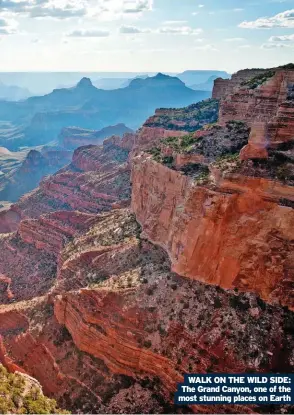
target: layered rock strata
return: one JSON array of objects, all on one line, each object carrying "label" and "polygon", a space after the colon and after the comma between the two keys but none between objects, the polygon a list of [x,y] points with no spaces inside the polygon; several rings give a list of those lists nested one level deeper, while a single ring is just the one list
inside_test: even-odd
[{"label": "layered rock strata", "polygon": [[215,172],[210,174],[214,186],[197,186],[194,180],[153,161],[149,158],[142,159],[138,158],[134,161],[132,177],[133,190],[132,199],[132,207],[148,238],[163,247],[168,252],[172,262],[174,271],[187,277],[227,288],[237,288],[244,291],[252,291],[258,293],[264,300],[294,308],[292,287],[294,278],[293,269],[293,236],[292,232],[294,221],[293,208],[281,205],[280,201],[285,199],[289,201],[294,201],[293,187],[277,184],[266,179],[253,179],[234,176],[223,179]]},{"label": "layered rock strata", "polygon": [[[82,228],[74,239],[66,243],[59,253],[58,267],[49,296],[37,298],[30,301],[0,307],[1,361],[12,370],[21,370],[37,378],[47,394],[56,398],[59,404],[76,411],[102,413],[125,412],[152,413],[181,412],[182,408],[172,408],[173,394],[176,388],[176,382],[181,381],[183,372],[228,371],[232,373],[247,371],[292,371],[294,337],[291,329],[293,314],[280,308],[267,305],[253,294],[238,294],[184,278],[170,271],[170,264],[165,252],[140,237],[140,228],[127,209],[90,218],[88,230]],[[213,409],[220,413],[256,412],[258,408],[217,406]],[[24,245],[37,245],[36,255],[44,255],[48,248],[42,244],[36,244],[37,233],[33,241],[25,238]],[[210,412],[211,408],[197,405],[192,411],[203,413]],[[80,217],[70,217],[65,224],[76,222],[80,223]],[[64,227],[55,224],[54,228],[64,235]]]},{"label": "layered rock strata", "polygon": [[[253,81],[254,88],[250,86],[249,77],[244,78],[241,74],[237,73],[231,80],[220,81],[216,80],[213,96],[221,100],[220,105],[219,122],[224,125],[228,121],[232,119],[246,121],[252,128],[252,134],[249,140],[249,144],[242,154],[242,159],[263,158],[267,158],[268,154],[267,149],[274,148],[289,142],[293,143],[294,139],[293,133],[294,121],[294,109],[292,92],[294,84],[294,69],[287,70],[283,68],[277,68],[267,72],[269,74],[258,87]],[[253,72],[251,75],[253,80],[255,75]]]},{"label": "layered rock strata", "polygon": [[36,218],[45,213],[64,210],[76,210],[86,213],[97,213],[110,210],[114,207],[126,206],[129,202],[130,196],[130,171],[128,161],[129,151],[112,142],[108,142],[103,146],[88,146],[77,149],[74,153],[71,164],[57,173],[42,180],[39,187],[23,197],[8,210],[0,211],[0,232],[4,233],[16,230],[22,218]]},{"label": "layered rock strata", "polygon": [[[230,372],[269,372],[290,373],[294,370],[293,295],[293,249],[294,201],[292,171],[293,162],[288,133],[286,143],[267,149],[269,158],[263,161],[256,160],[254,151],[242,161],[239,155],[254,130],[254,123],[230,120],[220,125],[208,126],[196,131],[169,129],[164,126],[146,126],[135,134],[109,138],[102,147],[86,146],[76,151],[71,165],[43,182],[40,189],[26,196],[9,211],[18,214],[17,232],[0,236],[0,359],[10,371],[22,371],[37,378],[47,394],[56,398],[61,406],[83,413],[211,413],[211,407],[199,406],[184,408],[173,406],[173,394],[184,373]],[[212,410],[217,413],[294,412],[292,407],[261,408],[217,405]],[[129,200],[130,184],[130,168],[132,168],[132,212],[121,207]],[[290,131],[291,104],[284,121],[283,132]],[[262,138],[265,125],[261,123],[257,142]],[[246,82],[253,84],[249,75]]]}]

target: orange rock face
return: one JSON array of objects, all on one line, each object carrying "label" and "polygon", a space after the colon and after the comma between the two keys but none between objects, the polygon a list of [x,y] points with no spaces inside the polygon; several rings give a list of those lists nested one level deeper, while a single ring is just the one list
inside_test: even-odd
[{"label": "orange rock face", "polygon": [[[47,296],[0,307],[0,360],[11,370],[21,370],[33,376],[40,381],[46,393],[56,398],[60,405],[79,412],[114,413],[123,411],[127,413],[142,412],[154,413],[177,412],[177,408],[171,406],[176,384],[185,372],[204,372],[208,371],[238,373],[248,370],[263,371],[278,371],[282,368],[293,369],[293,351],[294,339],[291,333],[291,314],[281,308],[268,306],[252,294],[237,294],[182,277],[170,272],[170,264],[165,252],[139,237],[139,228],[132,214],[126,209],[87,219],[90,229],[80,228],[82,216],[59,214],[50,217],[56,233],[64,236],[65,229],[78,229],[78,234],[71,240],[67,241],[58,254],[57,268],[53,276],[53,284]],[[215,406],[214,411],[218,413],[239,413],[241,408],[235,407]],[[40,259],[49,255],[47,246],[39,243],[34,255]],[[34,240],[24,239],[21,247],[36,245],[37,233]],[[197,406],[192,411],[209,414],[210,409],[204,406]],[[241,412],[252,413],[254,408],[243,407]],[[41,281],[34,281],[35,292],[42,285]],[[14,268],[9,271],[19,278],[18,270]],[[20,244],[15,243],[15,248],[18,253]],[[20,297],[19,287],[15,292]],[[44,223],[44,217],[38,220]]]},{"label": "orange rock face", "polygon": [[220,100],[226,96],[233,93],[235,89],[239,89],[241,83],[249,80],[254,77],[259,75],[265,72],[265,70],[258,70],[251,69],[247,70],[241,70],[236,73],[232,75],[231,79],[225,79],[219,78],[215,80],[213,89],[212,98]]},{"label": "orange rock face", "polygon": [[294,100],[290,99],[294,82],[294,70],[290,70],[276,69],[268,80],[254,89],[242,84],[258,74],[253,71],[246,72],[246,76],[241,72],[234,75],[231,80],[216,80],[213,97],[220,99],[220,105],[219,122],[224,125],[227,121],[234,120],[239,120],[246,121],[252,128],[252,132],[248,147],[242,152],[241,159],[268,158],[267,148],[275,148],[281,144],[293,141],[294,112],[293,101]]},{"label": "orange rock face", "polygon": [[[244,291],[256,292],[264,299],[273,303],[278,302],[294,309],[293,294],[291,287],[294,279],[293,270],[293,230],[294,218],[293,209],[280,205],[279,200],[286,199],[293,202],[293,187],[279,185],[266,179],[248,179],[240,177],[225,180],[221,178],[216,187],[211,189],[195,185],[192,180],[149,159],[141,160],[140,158],[134,161],[132,176],[133,189],[132,200],[132,207],[148,238],[166,249],[171,259],[174,271],[181,275],[226,288],[237,288]],[[284,253],[278,254],[279,249]]]},{"label": "orange rock face", "polygon": [[181,131],[167,130],[163,128],[143,127],[142,128],[139,132],[136,140],[135,143],[134,149],[148,149],[152,147],[160,141],[160,139],[164,139],[170,137],[179,136],[183,136],[187,134],[187,132],[185,131]]},{"label": "orange rock face", "polygon": [[268,158],[268,153],[267,149],[268,145],[268,138],[267,140],[268,135],[267,126],[265,122],[255,122],[252,127],[248,143],[245,147],[241,150],[240,155],[241,160],[254,159],[264,159]]},{"label": "orange rock face", "polygon": [[[2,229],[17,230],[0,236],[0,360],[10,371],[21,370],[41,381],[45,393],[57,399],[60,405],[78,413],[182,413],[184,409],[173,406],[173,394],[184,373],[294,372],[294,362],[293,301],[294,187],[286,166],[291,165],[291,142],[292,103],[280,99],[288,89],[276,73],[270,88],[267,83],[254,92],[239,93],[241,79],[250,79],[252,75],[245,71],[226,83],[237,112],[253,107],[253,96],[264,96],[250,129],[243,123],[228,123],[224,129],[217,124],[183,140],[171,140],[164,145],[160,140],[187,133],[145,125],[137,134],[108,138],[101,147],[87,146],[76,150],[70,165],[42,182],[40,188],[25,196],[5,214],[14,217],[0,218]],[[213,406],[214,413],[259,413],[259,407]],[[163,154],[154,153],[163,164],[153,160],[151,154],[140,151],[161,146]],[[185,410],[192,413],[211,413],[211,407],[198,406]],[[221,116],[230,114],[229,100],[226,96],[222,101]],[[130,167],[132,188],[132,211],[126,208],[130,200]],[[260,117],[268,110],[271,115],[270,122]],[[165,110],[159,110],[155,117],[165,116]],[[279,125],[276,117],[284,118],[284,125]],[[177,117],[175,127],[184,127]],[[225,84],[216,94],[222,96]],[[215,115],[216,105],[208,109]],[[279,134],[272,138],[278,124]],[[173,157],[173,163],[163,157]],[[282,143],[290,147],[277,147]],[[281,86],[278,95],[275,88]]]},{"label": "orange rock face", "polygon": [[18,233],[23,242],[34,245],[37,249],[41,249],[48,252],[52,252],[58,254],[62,249],[68,240],[79,233],[88,229],[95,218],[95,215],[85,214],[77,211],[73,212],[62,211],[60,212],[55,212],[51,214],[42,216],[38,219],[29,219],[21,221],[19,228]]}]

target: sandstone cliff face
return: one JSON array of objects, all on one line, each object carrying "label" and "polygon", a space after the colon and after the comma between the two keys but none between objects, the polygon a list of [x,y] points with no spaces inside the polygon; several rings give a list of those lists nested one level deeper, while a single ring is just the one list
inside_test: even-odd
[{"label": "sandstone cliff face", "polygon": [[[294,195],[292,187],[280,185],[265,179],[244,179],[240,177],[221,179],[215,187],[209,188],[195,185],[192,180],[149,159],[139,159],[134,162],[132,177],[133,190],[132,199],[132,207],[148,238],[166,249],[170,256],[174,271],[187,277],[228,288],[237,288],[241,290],[257,292],[263,299],[272,302],[279,302],[294,309],[292,288],[293,274],[293,209],[280,205],[278,201],[284,198],[292,202]],[[217,177],[212,175],[212,180],[217,181]]]},{"label": "sandstone cliff face", "polygon": [[292,91],[294,83],[294,70],[286,70],[279,68],[269,73],[268,78],[260,86],[253,88],[245,84],[251,76],[254,80],[255,72],[250,73],[250,77],[247,72],[245,78],[242,73],[238,73],[229,80],[216,80],[213,97],[221,99],[219,117],[219,122],[224,125],[228,121],[233,119],[246,121],[252,128],[252,132],[248,146],[242,153],[242,159],[263,158],[268,158],[268,148],[276,148],[280,145],[293,141],[294,109]]},{"label": "sandstone cliff face", "polygon": [[[247,370],[268,371],[293,370],[293,351],[294,339],[291,327],[293,315],[281,308],[268,306],[253,294],[239,294],[190,280],[170,272],[170,264],[165,252],[140,237],[140,229],[133,215],[127,209],[86,218],[89,228],[80,227],[82,216],[76,215],[66,217],[64,212],[51,217],[56,232],[63,236],[66,228],[77,229],[79,234],[60,248],[57,271],[52,273],[54,280],[49,296],[0,307],[1,361],[12,370],[22,370],[38,379],[47,394],[56,398],[59,404],[76,411],[105,413],[124,412],[152,413],[181,412],[181,408],[171,408],[172,396],[177,381],[181,381],[183,372],[229,371],[237,373]],[[23,236],[23,246],[37,246],[36,255],[48,255],[48,247],[35,241],[41,238],[39,233],[32,239]],[[241,408],[216,406],[217,413],[240,412]],[[195,407],[198,412],[205,413],[211,410],[205,406]],[[251,412],[257,409],[243,407],[242,412]],[[36,290],[41,282],[35,282]]]},{"label": "sandstone cliff face", "polygon": [[234,92],[234,90],[239,88],[242,83],[247,81],[256,76],[263,74],[267,70],[259,69],[250,69],[246,70],[241,70],[236,73],[232,75],[231,79],[227,79],[217,78],[214,82],[214,86],[212,94],[212,98],[219,100],[230,94]]},{"label": "sandstone cliff face", "polygon": [[[294,309],[292,286],[294,278],[293,269],[293,174],[293,101],[292,91],[294,80],[294,70],[277,69],[276,71],[241,71],[219,89],[219,81],[216,81],[214,96],[220,99],[219,124],[189,137],[166,139],[149,151],[150,155],[142,154],[134,158],[132,172],[132,207],[143,228],[145,236],[165,249],[169,254],[175,272],[181,275],[226,288],[255,292],[268,302],[282,304]],[[263,164],[254,163],[253,159],[269,159]]]},{"label": "sandstone cliff face", "polygon": [[[86,146],[75,151],[71,165],[43,181],[39,189],[24,197],[5,214],[15,215],[0,222],[5,230],[15,228],[16,232],[0,236],[0,359],[10,371],[24,371],[39,380],[47,394],[55,397],[60,405],[81,413],[178,413],[187,412],[210,413],[212,407],[174,408],[172,402],[176,384],[186,372],[293,372],[294,366],[293,300],[293,251],[294,199],[292,169],[291,126],[292,118],[291,99],[276,103],[276,86],[265,99],[285,118],[280,133],[288,143],[267,150],[267,161],[254,160],[256,147],[242,161],[242,153],[251,133],[259,144],[272,125],[264,121],[246,123],[233,120],[199,130],[169,129],[165,124],[145,126],[136,133],[107,139],[102,147]],[[215,413],[245,413],[260,412],[258,407],[214,406]],[[123,206],[130,201],[130,171],[132,167],[132,212]],[[156,114],[161,123],[166,112]],[[170,119],[178,115],[177,110],[171,110]],[[221,100],[220,109],[227,104],[226,98]],[[293,408],[282,408],[287,412],[293,412]],[[246,82],[252,78],[246,72]],[[236,99],[236,108],[242,105]]]}]

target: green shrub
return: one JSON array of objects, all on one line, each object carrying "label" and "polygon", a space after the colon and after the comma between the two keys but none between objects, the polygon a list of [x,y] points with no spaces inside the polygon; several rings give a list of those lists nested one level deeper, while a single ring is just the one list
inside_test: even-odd
[{"label": "green shrub", "polygon": [[0,413],[5,414],[5,413],[28,414],[48,414],[55,413],[68,414],[68,411],[64,411],[58,408],[55,400],[45,397],[39,387],[34,385],[31,381],[19,373],[9,373],[4,366],[0,365]]},{"label": "green shrub", "polygon": [[181,143],[180,145],[182,149],[186,149],[196,143],[197,139],[192,135],[194,134],[189,134],[191,135],[187,135],[181,138]]},{"label": "green shrub", "polygon": [[167,157],[163,157],[162,162],[163,164],[171,167],[172,166],[174,162],[174,158],[171,156],[165,156]]},{"label": "green shrub", "polygon": [[245,81],[240,85],[248,87],[250,89],[255,89],[266,82],[267,80],[271,78],[275,75],[275,71],[272,70],[268,71],[267,71],[248,80],[249,81]]}]

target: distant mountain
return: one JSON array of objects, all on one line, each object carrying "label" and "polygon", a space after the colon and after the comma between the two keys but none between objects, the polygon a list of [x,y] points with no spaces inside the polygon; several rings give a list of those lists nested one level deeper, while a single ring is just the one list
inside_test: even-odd
[{"label": "distant mountain", "polygon": [[112,90],[124,87],[127,85],[125,85],[128,81],[128,79],[124,78],[103,78],[93,81],[94,86],[100,89],[108,90]]},{"label": "distant mountain", "polygon": [[72,153],[73,152],[64,150],[61,151],[49,148],[41,152],[34,149],[25,154],[24,152],[7,154],[6,155],[7,162],[5,164],[5,158],[0,156],[0,165],[4,165],[5,169],[0,176],[0,201],[5,201],[14,202],[24,194],[30,191],[39,185],[40,180],[46,175],[52,174],[71,161]]},{"label": "distant mountain", "polygon": [[[146,79],[149,75],[147,75],[141,74],[143,75],[138,75],[131,78],[121,77],[122,78],[115,77],[99,78],[95,80],[91,81],[96,88],[100,89],[109,90],[113,90],[127,87],[133,79],[138,78]],[[59,89],[70,88],[77,83],[73,83],[75,84],[66,84],[58,85],[56,89]]]},{"label": "distant mountain", "polygon": [[27,98],[32,95],[31,94],[29,90],[27,89],[12,85],[5,85],[4,83],[0,82],[0,99],[6,100],[9,101],[15,101],[22,100]]},{"label": "distant mountain", "polygon": [[209,78],[206,82],[199,84],[191,85],[190,88],[195,90],[208,91],[212,91],[214,86],[214,81],[219,77],[215,75],[214,75],[210,77]]},{"label": "distant mountain", "polygon": [[15,140],[13,134],[7,142],[7,133],[3,135],[0,128],[0,145],[13,150],[23,146],[34,146],[47,143],[56,139],[62,128],[72,126],[89,129],[98,130],[108,126],[123,123],[133,129],[137,129],[158,107],[183,107],[210,97],[211,93],[203,91],[195,91],[185,86],[183,82],[177,78],[159,73],[153,77],[133,79],[127,87],[108,91],[99,89],[94,86],[89,78],[82,78],[74,88],[55,89],[52,93],[42,96],[32,97],[22,102],[14,103],[0,102],[0,120],[12,123],[15,128],[21,126],[22,130],[21,135],[18,128]]},{"label": "distant mountain", "polygon": [[114,126],[109,126],[102,129],[98,131],[93,130],[89,130],[76,127],[71,127],[63,128],[59,136],[59,141],[60,145],[66,149],[73,150],[79,147],[89,145],[95,145],[102,144],[104,139],[113,135],[122,137],[126,133],[131,133],[134,131],[123,124],[118,124]]},{"label": "distant mountain", "polygon": [[[99,80],[108,79],[113,81],[113,86],[117,79],[124,80],[126,81],[134,78],[137,76],[144,75],[144,73],[134,72],[0,72],[0,82],[2,82],[6,85],[16,85],[20,87],[31,91],[31,96],[36,95],[43,95],[49,93],[54,89],[64,87],[68,88],[76,85],[78,81],[84,77],[87,77],[93,80],[94,85],[102,89],[115,89],[121,87],[120,85],[111,88],[105,87],[107,85],[99,85]],[[153,76],[156,74],[154,73],[148,73],[148,75]]]},{"label": "distant mountain", "polygon": [[212,76],[224,78],[229,78],[232,76],[231,75],[224,71],[212,70],[187,70],[177,75],[178,78],[183,81],[186,85],[190,87],[193,85],[202,84],[207,82]]}]

